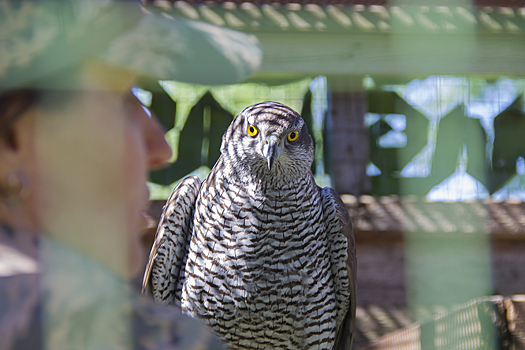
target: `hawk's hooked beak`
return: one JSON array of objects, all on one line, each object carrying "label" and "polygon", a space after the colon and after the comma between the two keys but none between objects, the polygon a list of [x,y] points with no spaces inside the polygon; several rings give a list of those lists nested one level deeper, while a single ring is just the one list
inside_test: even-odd
[{"label": "hawk's hooked beak", "polygon": [[263,149],[263,154],[267,161],[268,168],[271,172],[271,169],[275,161],[281,153],[282,151],[280,143],[280,139],[277,135],[273,134],[270,134],[266,139],[266,143]]}]

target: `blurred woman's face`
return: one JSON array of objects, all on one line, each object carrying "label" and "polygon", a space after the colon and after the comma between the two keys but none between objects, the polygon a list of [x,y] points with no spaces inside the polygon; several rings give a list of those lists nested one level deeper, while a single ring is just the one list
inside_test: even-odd
[{"label": "blurred woman's face", "polygon": [[154,117],[150,118],[144,111],[141,104],[130,91],[134,77],[127,72],[95,66],[88,69],[81,89],[66,92],[63,101],[58,91],[48,94],[48,102],[44,96],[43,108],[38,112],[35,127],[37,168],[36,201],[39,223],[44,233],[104,264],[123,276],[135,275],[142,268],[143,260],[139,234],[144,225],[143,212],[147,207],[149,195],[146,185],[149,169],[161,167],[171,157],[171,151],[164,138],[162,129]]}]

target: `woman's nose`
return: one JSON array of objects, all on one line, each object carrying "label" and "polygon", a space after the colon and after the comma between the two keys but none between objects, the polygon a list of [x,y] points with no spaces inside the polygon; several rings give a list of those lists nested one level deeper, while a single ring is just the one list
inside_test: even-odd
[{"label": "woman's nose", "polygon": [[162,168],[167,165],[168,162],[172,155],[172,151],[164,137],[164,129],[153,113],[148,119],[145,133],[146,133],[145,137],[147,146],[148,165],[151,170]]}]

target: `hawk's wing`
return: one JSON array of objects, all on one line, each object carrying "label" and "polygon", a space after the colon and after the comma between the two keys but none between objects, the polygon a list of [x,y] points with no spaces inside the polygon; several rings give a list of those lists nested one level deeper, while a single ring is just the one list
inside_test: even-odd
[{"label": "hawk's wing", "polygon": [[356,301],[356,262],[355,241],[353,233],[352,223],[347,209],[337,192],[331,188],[325,187],[320,192],[323,204],[324,217],[331,256],[332,275],[336,294],[337,308],[337,325],[336,342],[333,348],[335,350],[346,350],[350,349],[352,344],[355,325]]},{"label": "hawk's wing", "polygon": [[180,293],[184,276],[184,268],[186,261],[193,228],[193,220],[196,200],[202,183],[197,176],[190,176],[183,179],[173,191],[165,205],[160,220],[143,279],[142,292],[145,293],[147,289],[151,291],[156,302],[163,304],[174,303],[180,307]]}]

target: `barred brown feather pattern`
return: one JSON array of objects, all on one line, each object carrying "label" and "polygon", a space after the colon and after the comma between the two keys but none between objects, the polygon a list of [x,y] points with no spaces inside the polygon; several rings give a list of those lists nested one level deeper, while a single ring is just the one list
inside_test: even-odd
[{"label": "barred brown feather pattern", "polygon": [[335,339],[336,319],[336,298],[331,272],[329,249],[325,232],[321,198],[311,175],[297,178],[295,182],[272,188],[254,185],[245,186],[235,173],[217,166],[212,177],[215,182],[205,182],[196,203],[195,226],[186,267],[187,277],[182,294],[182,310],[210,325],[232,348],[251,349],[263,348],[300,349],[330,349]]},{"label": "barred brown feather pattern", "polygon": [[174,303],[180,307],[180,300],[181,280],[184,281],[186,258],[188,253],[189,243],[193,229],[194,206],[201,184],[197,176],[191,176],[182,180],[172,193],[167,202],[160,219],[155,241],[151,251],[143,282],[143,293],[150,283],[153,296],[156,302],[162,304]]},{"label": "barred brown feather pattern", "polygon": [[350,349],[352,344],[355,325],[356,291],[356,264],[355,241],[353,235],[353,230],[351,220],[348,211],[335,190],[326,187],[321,190],[327,235],[331,250],[330,255],[332,270],[332,276],[334,281],[335,293],[337,300],[337,339],[333,350],[340,349]]},{"label": "barred brown feather pattern", "polygon": [[337,321],[340,325],[349,307],[350,299],[350,287],[348,279],[348,273],[346,261],[348,257],[347,246],[348,246],[346,237],[340,233],[342,229],[342,223],[340,222],[336,208],[336,202],[331,188],[324,188],[320,191],[323,203],[323,207],[325,212],[325,222],[328,239],[330,243],[330,253],[329,257],[331,261],[332,275],[334,280],[335,290],[337,298]]},{"label": "barred brown feather pattern", "polygon": [[[168,202],[150,258],[151,278],[145,277],[145,283],[150,283],[156,300],[163,303],[172,302],[182,307],[183,311],[209,325],[228,347],[235,349],[349,349],[355,314],[355,252],[347,254],[348,244],[354,245],[348,213],[342,211],[341,202],[334,190],[317,188],[310,169],[313,158],[313,142],[301,117],[295,112],[282,104],[267,102],[248,107],[238,115],[224,135],[219,159],[202,185],[194,179],[186,180],[176,188]],[[286,136],[297,132],[292,141]]]}]

